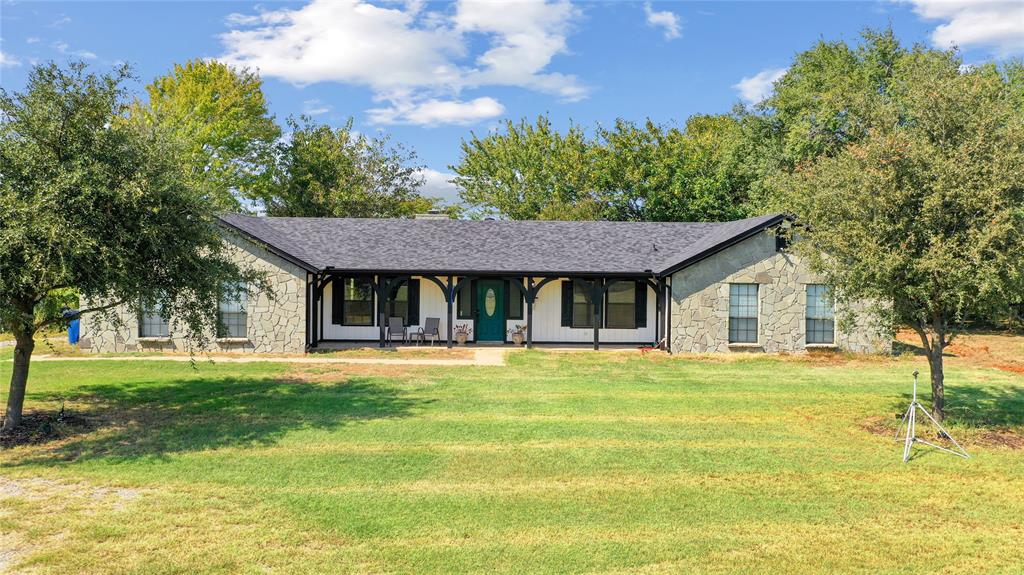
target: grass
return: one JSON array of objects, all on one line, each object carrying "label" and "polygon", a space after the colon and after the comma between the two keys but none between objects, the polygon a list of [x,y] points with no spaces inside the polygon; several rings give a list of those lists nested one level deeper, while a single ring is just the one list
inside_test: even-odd
[{"label": "grass", "polygon": [[6,549],[10,569],[46,573],[524,573],[834,573],[1020,573],[1024,567],[1024,452],[994,440],[1024,434],[1024,374],[951,358],[947,376],[952,433],[972,452],[969,461],[923,450],[906,466],[890,436],[909,393],[909,372],[927,367],[919,357],[884,359],[758,357],[698,358],[537,351],[513,353],[508,367],[436,368],[352,365],[202,364],[127,362],[40,362],[32,367],[28,408],[54,411],[61,403],[90,422],[59,439],[0,451],[0,572]]}]

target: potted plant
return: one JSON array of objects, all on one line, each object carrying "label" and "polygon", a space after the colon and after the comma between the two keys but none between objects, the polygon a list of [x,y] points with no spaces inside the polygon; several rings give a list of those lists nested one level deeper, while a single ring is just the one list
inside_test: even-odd
[{"label": "potted plant", "polygon": [[464,345],[472,331],[468,324],[456,324],[454,327],[453,333],[458,344]]},{"label": "potted plant", "polygon": [[513,328],[508,330],[510,337],[514,344],[518,345],[522,345],[524,342],[526,337],[527,325],[522,323],[522,325],[516,324]]}]

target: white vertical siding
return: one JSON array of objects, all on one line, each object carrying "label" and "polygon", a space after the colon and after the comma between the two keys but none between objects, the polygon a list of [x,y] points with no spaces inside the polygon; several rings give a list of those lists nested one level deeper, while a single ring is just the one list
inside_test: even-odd
[{"label": "white vertical siding", "polygon": [[[561,281],[552,281],[542,288],[534,305],[533,324],[533,338],[535,342],[588,343],[593,341],[593,328],[573,328],[561,326]],[[379,340],[379,326],[342,326],[331,323],[332,307],[332,285],[327,285],[323,295],[323,338],[330,340]],[[635,329],[615,329],[601,328],[600,341],[604,343],[626,343],[653,342],[655,335],[656,292],[647,288],[647,327]],[[446,340],[447,326],[447,307],[442,290],[430,280],[420,278],[420,305],[419,316],[421,324],[429,317],[439,317],[441,338]],[[511,329],[516,325],[526,324],[526,307],[524,302],[523,319],[507,319],[507,329]],[[457,319],[457,310],[454,325],[466,324],[473,328],[473,320]],[[468,286],[462,293],[468,298],[470,294]],[[420,325],[410,326],[410,331],[415,331]],[[513,296],[519,292],[511,287]],[[539,282],[541,278],[536,278],[534,282]]]},{"label": "white vertical siding", "polygon": [[[323,299],[323,338],[330,340],[378,340],[380,331],[379,326],[344,326],[332,323],[332,294],[333,284],[329,284],[324,290]],[[411,331],[415,331],[424,324],[427,317],[437,317],[440,321],[440,331],[442,339],[446,339],[447,327],[447,306],[442,290],[431,280],[416,277],[420,280],[420,308],[419,313],[420,325],[409,326]],[[456,319],[454,325],[466,323],[472,327],[472,320],[460,320]],[[469,294],[468,289],[464,293]]]},{"label": "white vertical siding", "polygon": [[[589,343],[593,341],[593,328],[574,328],[561,326],[561,299],[562,281],[551,281],[542,288],[534,305],[533,322],[533,338],[535,342]],[[599,332],[600,343],[613,343],[653,342],[655,338],[655,328],[656,292],[647,287],[647,327],[632,329],[618,329],[602,328]],[[525,323],[525,320],[509,320],[509,327],[517,323]],[[539,282],[540,278],[534,280]]]}]

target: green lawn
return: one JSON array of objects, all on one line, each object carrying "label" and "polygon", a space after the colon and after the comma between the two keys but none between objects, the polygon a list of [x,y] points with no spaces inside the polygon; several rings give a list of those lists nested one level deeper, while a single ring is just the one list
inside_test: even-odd
[{"label": "green lawn", "polygon": [[448,368],[250,364],[198,365],[135,362],[40,362],[31,367],[30,409],[56,409],[63,398],[72,414],[88,413],[97,429],[56,441],[0,451],[0,568],[49,573],[777,573],[1021,573],[1024,569],[1024,450],[999,446],[992,438],[1000,428],[1017,439],[1024,430],[1024,376],[991,368],[950,365],[947,398],[958,420],[951,427],[973,455],[970,460],[923,452],[907,466],[900,462],[901,447],[875,429],[890,428],[907,400],[910,371],[927,368],[921,359],[811,360],[758,357],[731,360],[523,352],[510,355],[510,367]]}]

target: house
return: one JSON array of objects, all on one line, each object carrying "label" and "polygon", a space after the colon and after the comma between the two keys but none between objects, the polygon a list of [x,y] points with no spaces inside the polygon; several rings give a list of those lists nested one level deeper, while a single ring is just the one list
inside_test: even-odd
[{"label": "house", "polygon": [[[221,217],[226,239],[243,262],[267,272],[272,293],[221,303],[222,334],[215,341],[216,351],[305,352],[337,342],[384,342],[386,318],[397,317],[414,332],[430,318],[439,319],[441,340],[452,346],[452,326],[468,326],[472,343],[509,343],[509,330],[525,323],[527,344],[641,345],[662,342],[673,352],[739,351],[798,352],[818,347],[868,352],[888,350],[889,343],[865,319],[846,332],[838,330],[826,287],[790,253],[772,230],[786,221],[781,213],[722,223],[567,221],[465,221],[432,216],[413,219],[361,219],[260,217],[230,214]],[[146,310],[138,319],[125,309],[121,329],[99,322],[84,321],[83,346],[98,352],[181,348],[158,310]]]}]

